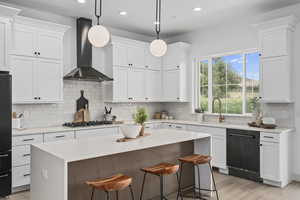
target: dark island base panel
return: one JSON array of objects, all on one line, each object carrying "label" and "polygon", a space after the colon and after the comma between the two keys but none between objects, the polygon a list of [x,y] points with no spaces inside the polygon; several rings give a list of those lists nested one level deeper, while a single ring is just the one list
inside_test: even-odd
[{"label": "dark island base panel", "polygon": [[[178,163],[177,158],[183,156],[193,154],[194,150],[194,143],[192,141],[182,143],[174,144],[137,151],[129,152],[108,156],[88,160],[69,163],[68,168],[68,200],[77,200],[90,199],[91,192],[91,188],[85,185],[85,181],[104,177],[108,177],[118,173],[122,173],[133,177],[133,188],[135,196],[135,199],[139,199],[142,184],[143,174],[140,170],[141,168],[157,164],[161,162],[167,162]],[[148,175],[146,180],[144,194],[144,199],[158,198],[160,193],[159,177],[152,175]],[[192,165],[184,165],[184,173],[182,179],[182,186],[192,185],[194,182],[194,171]],[[177,192],[178,187],[176,177],[176,175],[170,175],[165,177],[165,190],[166,194]],[[128,188],[120,192],[120,199],[124,200],[131,199]],[[105,192],[101,192],[97,191],[95,194],[95,199],[106,199]],[[115,199],[115,193],[111,194],[112,199]]]}]

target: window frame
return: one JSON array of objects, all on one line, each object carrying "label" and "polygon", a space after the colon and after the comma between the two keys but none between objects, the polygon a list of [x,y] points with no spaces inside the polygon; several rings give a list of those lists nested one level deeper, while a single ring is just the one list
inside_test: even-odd
[{"label": "window frame", "polygon": [[[207,56],[200,57],[194,59],[194,65],[193,69],[194,73],[193,90],[193,113],[195,113],[195,108],[199,108],[201,104],[201,99],[197,99],[200,95],[200,84],[198,84],[200,81],[199,71],[200,69],[200,64],[203,60],[208,62],[208,111],[205,111],[206,114],[214,115],[218,115],[217,113],[213,113],[212,110],[212,102],[213,96],[212,92],[213,88],[212,79],[212,74],[213,58],[234,55],[238,54],[242,55],[243,63],[243,67],[242,88],[242,114],[227,113],[223,113],[223,115],[232,116],[251,116],[251,113],[247,113],[246,110],[247,110],[246,105],[247,107],[246,100],[247,100],[246,93],[246,56],[247,54],[256,53],[260,53],[258,48],[253,48],[249,49],[228,52],[215,54]],[[261,83],[261,68],[259,71],[260,75],[260,80],[259,80]]]}]

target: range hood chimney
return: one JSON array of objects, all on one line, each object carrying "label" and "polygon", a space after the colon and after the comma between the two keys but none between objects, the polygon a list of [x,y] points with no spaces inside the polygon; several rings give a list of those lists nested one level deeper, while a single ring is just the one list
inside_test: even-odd
[{"label": "range hood chimney", "polygon": [[84,18],[78,18],[77,21],[77,68],[73,69],[71,72],[64,76],[64,80],[70,80],[91,81],[96,81],[100,82],[105,81],[112,81],[113,79],[100,72],[92,67],[92,46],[88,39],[88,32],[92,25],[92,20]]}]

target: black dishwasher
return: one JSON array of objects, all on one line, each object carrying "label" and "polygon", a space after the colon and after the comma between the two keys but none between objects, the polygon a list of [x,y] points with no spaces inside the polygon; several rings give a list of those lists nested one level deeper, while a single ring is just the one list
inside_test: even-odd
[{"label": "black dishwasher", "polygon": [[231,175],[243,178],[249,179],[254,181],[261,182],[260,173],[260,132],[256,131],[243,130],[233,129],[227,129],[227,165],[229,169],[229,175]]}]

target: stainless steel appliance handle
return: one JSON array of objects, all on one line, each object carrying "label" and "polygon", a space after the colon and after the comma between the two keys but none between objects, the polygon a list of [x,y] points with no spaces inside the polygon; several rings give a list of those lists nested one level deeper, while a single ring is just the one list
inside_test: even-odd
[{"label": "stainless steel appliance handle", "polygon": [[0,178],[5,178],[9,176],[9,174],[4,174],[6,175],[1,175]]},{"label": "stainless steel appliance handle", "polygon": [[10,155],[8,154],[2,154],[1,156],[0,154],[0,158],[8,157]]},{"label": "stainless steel appliance handle", "polygon": [[229,136],[243,137],[250,138],[255,138],[255,136],[250,135],[236,134],[229,134]]}]

